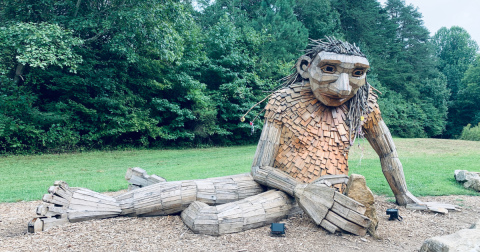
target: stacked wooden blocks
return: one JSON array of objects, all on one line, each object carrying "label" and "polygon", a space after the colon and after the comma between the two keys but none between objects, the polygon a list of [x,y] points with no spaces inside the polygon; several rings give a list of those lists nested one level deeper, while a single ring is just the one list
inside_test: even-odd
[{"label": "stacked wooden blocks", "polygon": [[126,173],[125,178],[129,184],[128,191],[133,190],[157,183],[166,182],[166,178],[160,177],[156,175],[147,175],[147,173],[145,170],[138,167],[134,167],[136,168],[128,168],[127,172]]},{"label": "stacked wooden blocks", "polygon": [[28,231],[32,233],[46,230],[52,227],[64,224],[70,222],[77,222],[92,219],[113,217],[119,215],[121,212],[120,206],[113,197],[108,196],[82,188],[70,188],[64,181],[56,181],[49,189],[49,194],[45,194],[42,200],[47,204],[42,204],[37,207],[37,217],[31,220],[28,225]]},{"label": "stacked wooden blocks", "polygon": [[212,235],[219,235],[243,231],[254,228],[260,227],[280,220],[286,217],[293,207],[293,202],[291,198],[283,192],[275,190],[271,190],[266,192],[238,201],[216,206],[210,206],[202,202],[196,201],[191,204],[187,209],[182,212],[181,216],[184,222],[193,232],[198,233]]}]

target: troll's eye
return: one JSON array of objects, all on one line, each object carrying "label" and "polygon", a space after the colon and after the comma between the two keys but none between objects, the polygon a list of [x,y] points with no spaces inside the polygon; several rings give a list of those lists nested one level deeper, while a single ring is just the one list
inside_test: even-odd
[{"label": "troll's eye", "polygon": [[336,71],[336,67],[332,65],[325,65],[322,67],[321,68],[324,73],[328,73],[332,74]]},{"label": "troll's eye", "polygon": [[362,69],[355,69],[352,74],[354,77],[359,77],[363,75],[364,74],[364,70]]}]

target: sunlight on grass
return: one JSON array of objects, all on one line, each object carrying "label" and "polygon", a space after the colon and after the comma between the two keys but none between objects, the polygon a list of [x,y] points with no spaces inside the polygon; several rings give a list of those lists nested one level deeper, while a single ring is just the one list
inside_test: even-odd
[{"label": "sunlight on grass", "polygon": [[[140,167],[147,170],[148,174],[156,174],[165,178],[169,181],[215,177],[249,172],[256,146],[248,146],[217,148],[180,150],[157,150],[94,152],[71,154],[32,156],[17,156],[0,158],[0,170],[2,175],[0,179],[0,202],[12,202],[22,200],[39,200],[55,180],[64,180],[71,186],[88,188],[92,190],[102,192],[126,189],[128,184],[123,177],[128,167]],[[479,142],[433,139],[395,139],[399,155],[403,165],[409,190],[416,196],[457,194],[480,195],[476,192],[464,189],[462,185],[457,183],[453,177],[453,170],[462,169],[473,171],[480,171]],[[392,196],[391,192],[381,170],[379,158],[366,141],[361,141],[362,151],[356,144],[352,149],[349,156],[350,173],[362,174],[366,177],[368,185],[374,193]]]}]

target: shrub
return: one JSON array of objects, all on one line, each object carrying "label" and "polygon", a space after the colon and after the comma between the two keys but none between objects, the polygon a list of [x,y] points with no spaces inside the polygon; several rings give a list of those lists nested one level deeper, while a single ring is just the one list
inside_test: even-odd
[{"label": "shrub", "polygon": [[480,141],[480,122],[477,126],[473,127],[471,127],[471,124],[469,124],[463,128],[460,138],[461,140]]}]

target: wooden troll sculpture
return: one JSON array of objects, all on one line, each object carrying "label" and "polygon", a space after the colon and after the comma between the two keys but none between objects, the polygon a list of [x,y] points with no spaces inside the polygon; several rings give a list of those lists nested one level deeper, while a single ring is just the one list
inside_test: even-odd
[{"label": "wooden troll sculpture", "polygon": [[[363,134],[380,157],[382,169],[399,205],[410,203],[421,203],[407,189],[402,167],[391,135],[381,116],[375,95],[366,80],[366,73],[369,68],[369,63],[364,54],[354,45],[327,37],[327,41],[317,40],[296,63],[296,73],[286,77],[286,81],[282,88],[272,94],[266,107],[265,122],[252,165],[251,174],[246,174],[198,180],[166,182],[158,177],[142,175],[147,186],[112,197],[81,188],[69,188],[65,182],[56,182],[42,200],[48,204],[39,205],[37,212],[39,216],[29,223],[29,231],[34,232],[64,223],[119,216],[157,216],[182,212],[181,216],[187,226],[197,233],[216,235],[237,232],[263,226],[286,217],[295,207],[296,203],[319,225],[331,232],[342,230],[364,236],[370,221],[365,215],[365,206],[342,194],[348,169],[348,152],[355,138]],[[132,178],[134,170],[129,169],[126,178]]]}]

